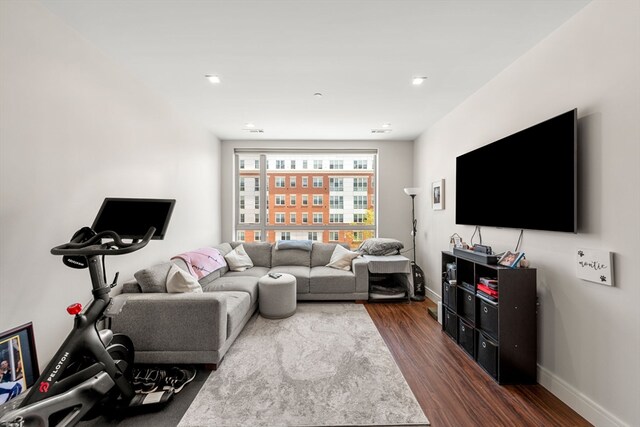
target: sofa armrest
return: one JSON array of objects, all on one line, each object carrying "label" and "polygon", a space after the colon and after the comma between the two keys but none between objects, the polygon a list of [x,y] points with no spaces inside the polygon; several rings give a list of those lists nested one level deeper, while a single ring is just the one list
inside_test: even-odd
[{"label": "sofa armrest", "polygon": [[113,309],[111,315],[111,327],[114,332],[127,334],[133,340],[135,351],[195,351],[216,350],[222,347],[227,337],[227,306],[225,297],[215,293],[142,293],[140,294],[120,294],[113,298]]},{"label": "sofa armrest", "polygon": [[355,291],[358,293],[369,293],[369,280],[368,261],[360,257],[356,258],[352,261],[352,269],[355,275]]}]

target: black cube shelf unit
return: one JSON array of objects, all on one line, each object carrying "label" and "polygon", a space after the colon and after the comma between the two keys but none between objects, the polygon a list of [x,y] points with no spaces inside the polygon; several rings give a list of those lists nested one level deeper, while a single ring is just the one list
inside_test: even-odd
[{"label": "black cube shelf unit", "polygon": [[[515,269],[474,261],[457,256],[450,252],[442,251],[442,278],[443,331],[455,341],[490,375],[501,384],[519,384],[536,383],[537,335],[536,310],[536,270],[531,268],[519,268]],[[497,280],[499,294],[497,303],[489,301],[476,294],[477,286],[481,276]],[[449,282],[447,275],[447,264],[455,264],[457,273],[455,284]]]}]

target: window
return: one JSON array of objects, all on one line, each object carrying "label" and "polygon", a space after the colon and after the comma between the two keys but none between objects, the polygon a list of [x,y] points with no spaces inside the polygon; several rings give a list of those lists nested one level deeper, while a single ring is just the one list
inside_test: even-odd
[{"label": "window", "polygon": [[354,178],[354,191],[367,191],[367,178]]},{"label": "window", "polygon": [[245,240],[245,231],[238,231],[237,234],[236,240],[242,242],[246,241]]},{"label": "window", "polygon": [[289,232],[280,232],[280,239],[278,240],[291,240],[291,233]]},{"label": "window", "polygon": [[356,169],[367,169],[368,163],[368,161],[366,160],[354,160],[353,163],[353,168]]},{"label": "window", "polygon": [[315,232],[308,232],[308,239],[306,240],[317,241],[318,241],[318,232],[314,231]]},{"label": "window", "polygon": [[354,195],[354,209],[367,209],[367,196],[358,195]]},{"label": "window", "polygon": [[[374,213],[376,208],[373,187],[376,177],[376,155],[375,151],[342,152],[338,150],[324,153],[320,150],[254,151],[240,149],[235,152],[233,174],[234,184],[233,205],[223,207],[234,213],[233,238],[240,239],[242,230],[246,242],[260,241],[274,242],[280,239],[304,239],[309,236],[317,240],[347,243],[353,249],[357,248],[360,242],[354,243],[357,239],[375,237],[377,227]],[[225,182],[229,177],[222,177]]]},{"label": "window", "polygon": [[330,191],[344,191],[344,179],[342,178],[329,178],[329,187]]},{"label": "window", "polygon": [[364,240],[364,236],[363,238],[364,233],[361,231],[355,231],[351,234],[353,234],[353,241],[357,241],[360,242]]},{"label": "window", "polygon": [[342,214],[329,214],[329,222],[332,223],[344,223],[344,215]]},{"label": "window", "polygon": [[344,197],[342,196],[330,196],[329,201],[329,205],[330,209],[344,209]]},{"label": "window", "polygon": [[344,161],[342,160],[330,160],[329,165],[329,169],[344,169]]}]

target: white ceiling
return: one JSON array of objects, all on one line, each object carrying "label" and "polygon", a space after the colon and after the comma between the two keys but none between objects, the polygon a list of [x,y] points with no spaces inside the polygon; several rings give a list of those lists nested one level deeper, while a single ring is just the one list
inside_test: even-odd
[{"label": "white ceiling", "polygon": [[[116,62],[127,69],[181,112],[203,123],[221,139],[359,139],[412,140],[469,96],[582,8],[589,0],[385,0],[255,0],[251,1],[97,0],[41,0],[45,6]],[[370,130],[391,122],[393,132],[375,136]],[[249,133],[242,128],[248,121],[265,130],[263,134]],[[220,75],[222,83],[214,86],[203,77],[208,73]],[[423,86],[411,86],[411,76],[429,76]],[[322,98],[313,97],[314,92],[324,93]]]}]

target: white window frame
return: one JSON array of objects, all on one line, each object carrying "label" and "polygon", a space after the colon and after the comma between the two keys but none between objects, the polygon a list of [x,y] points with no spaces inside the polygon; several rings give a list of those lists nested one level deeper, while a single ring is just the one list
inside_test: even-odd
[{"label": "white window frame", "polygon": [[[284,224],[286,219],[285,217],[285,213],[277,212],[279,213],[274,213],[274,223],[277,224]],[[278,220],[281,219],[281,221]]]}]

